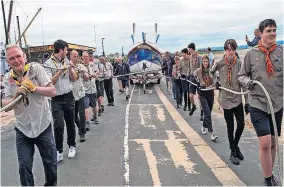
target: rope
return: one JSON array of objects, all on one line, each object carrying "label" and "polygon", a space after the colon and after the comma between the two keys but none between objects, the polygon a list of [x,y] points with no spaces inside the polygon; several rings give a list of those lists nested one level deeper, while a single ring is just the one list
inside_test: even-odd
[{"label": "rope", "polygon": [[[278,132],[276,124],[275,115],[271,99],[265,87],[258,81],[254,80],[253,82],[261,87],[266,96],[272,118],[273,127],[275,136],[274,135],[275,140],[276,152],[278,167],[278,175],[280,182],[280,186],[281,186],[283,178],[282,175],[282,167],[280,154],[279,147],[278,136]],[[220,89],[233,93],[233,94],[242,95],[248,94],[251,91],[242,92],[238,92],[222,87],[220,87]],[[211,88],[201,89],[201,91],[207,91],[217,89],[214,87]],[[186,79],[182,79],[180,80],[185,80],[195,86],[197,86],[198,85]]]},{"label": "rope", "polygon": [[5,111],[9,108],[16,104],[21,98],[22,100],[22,97],[24,96],[20,95],[11,102],[2,108],[1,107],[1,112],[4,111]]}]

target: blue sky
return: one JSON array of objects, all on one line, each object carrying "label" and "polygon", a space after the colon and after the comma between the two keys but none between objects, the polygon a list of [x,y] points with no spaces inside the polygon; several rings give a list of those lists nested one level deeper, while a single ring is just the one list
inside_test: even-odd
[{"label": "blue sky", "polygon": [[[147,32],[147,39],[155,42],[154,23],[158,23],[158,33],[161,35],[158,44],[162,50],[172,51],[180,50],[192,42],[196,43],[197,48],[204,48],[210,46],[222,46],[225,40],[229,38],[235,38],[240,46],[245,44],[245,35],[248,35],[249,39],[253,40],[253,30],[257,28],[260,21],[269,18],[275,19],[278,25],[278,35],[277,40],[283,40],[283,0],[200,0],[196,1],[190,0],[104,0],[45,0],[41,1],[31,0],[27,1],[21,0],[17,1],[13,14],[13,18],[11,27],[12,33],[12,42],[14,42],[15,19],[15,15],[20,16],[21,31],[24,27],[29,22],[40,6],[42,10],[28,31],[27,36],[29,45],[34,45],[51,44],[58,39],[62,39],[68,42],[90,46],[97,46],[99,55],[102,51],[101,42],[101,38],[105,36],[104,44],[106,53],[120,52],[123,45],[125,54],[132,45],[130,36],[132,33],[132,23],[136,22],[136,28],[135,41],[141,41],[141,31]],[[3,42],[4,34],[3,24],[1,21],[0,30],[0,37]],[[5,0],[6,14],[8,10],[9,2]],[[95,41],[95,34],[96,32],[96,44]],[[94,33],[94,24],[96,29]]]}]

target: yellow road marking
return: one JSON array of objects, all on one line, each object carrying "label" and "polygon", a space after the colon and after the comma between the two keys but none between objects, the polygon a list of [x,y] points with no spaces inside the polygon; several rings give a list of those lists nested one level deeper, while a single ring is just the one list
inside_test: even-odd
[{"label": "yellow road marking", "polygon": [[181,131],[184,133],[191,143],[196,151],[211,170],[216,177],[222,185],[229,186],[245,186],[245,185],[238,177],[225,163],[210,147],[198,134],[198,133],[194,131],[173,106],[168,100],[157,85],[154,86],[154,87],[159,97],[164,104],[167,109]]},{"label": "yellow road marking", "polygon": [[161,184],[158,172],[157,165],[157,160],[151,149],[150,145],[150,141],[146,139],[140,139],[136,140],[137,143],[142,145],[143,148],[145,152],[147,160],[150,170],[151,175],[153,182],[153,186],[161,186]]}]

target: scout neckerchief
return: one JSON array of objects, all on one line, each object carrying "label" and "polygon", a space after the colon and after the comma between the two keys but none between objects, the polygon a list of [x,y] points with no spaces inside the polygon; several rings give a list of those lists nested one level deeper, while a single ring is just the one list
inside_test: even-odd
[{"label": "scout neckerchief", "polygon": [[273,76],[274,71],[272,63],[270,57],[270,53],[274,51],[276,49],[277,45],[275,42],[269,49],[267,49],[265,48],[262,43],[261,40],[260,40],[258,44],[258,48],[266,55],[266,67],[269,78],[272,74]]},{"label": "scout neckerchief", "polygon": [[[19,75],[17,75],[17,73],[12,69],[11,75],[15,82],[18,87],[22,86],[21,85],[21,79],[23,78],[19,79]],[[22,77],[26,76],[29,70],[30,66],[30,64],[26,64],[23,69],[23,75]],[[25,106],[29,105],[29,101],[26,95],[25,97],[24,95],[23,100]]]},{"label": "scout neckerchief", "polygon": [[209,68],[206,68],[202,67],[202,78],[205,83],[205,84],[207,88],[210,84],[211,85],[212,80],[211,79],[209,75]]},{"label": "scout neckerchief", "polygon": [[[19,88],[21,85],[21,80],[17,78],[19,78],[19,74],[18,76],[17,74],[13,69],[11,74],[12,78],[16,81],[15,82]],[[29,69],[30,65],[31,64],[26,64],[23,69],[23,76],[22,77],[26,76],[27,73]]]},{"label": "scout neckerchief", "polygon": [[[52,55],[51,58],[52,61],[56,68],[58,68],[57,63],[58,60],[60,64],[61,63],[63,66],[64,68],[65,62],[64,58],[61,60],[57,59],[56,57]],[[66,72],[65,70],[62,76],[63,78],[65,76]]]},{"label": "scout neckerchief", "polygon": [[224,59],[228,69],[228,73],[227,78],[229,86],[232,86],[232,69],[236,63],[237,62],[237,58],[235,55],[232,62],[230,64],[230,62],[227,56],[225,54]]}]

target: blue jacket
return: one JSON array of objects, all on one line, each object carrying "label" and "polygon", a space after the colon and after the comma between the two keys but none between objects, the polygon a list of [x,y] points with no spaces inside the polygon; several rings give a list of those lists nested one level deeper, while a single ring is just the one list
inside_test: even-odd
[{"label": "blue jacket", "polygon": [[[123,64],[118,63],[115,69],[114,73],[115,77],[116,75],[120,75],[129,74],[130,73],[130,69],[128,64],[126,63],[121,63]],[[129,75],[125,75],[127,76],[118,77],[118,80],[127,80],[129,79]]]},{"label": "blue jacket", "polygon": [[256,46],[257,44],[258,46],[258,43],[261,38],[262,37],[258,36],[254,38],[253,41],[249,42],[251,41],[248,41],[247,44],[252,47]]}]

